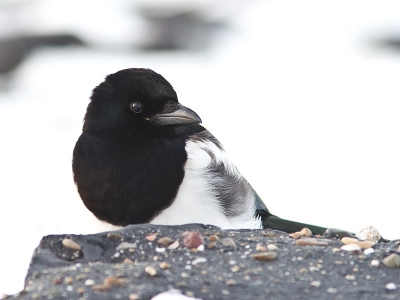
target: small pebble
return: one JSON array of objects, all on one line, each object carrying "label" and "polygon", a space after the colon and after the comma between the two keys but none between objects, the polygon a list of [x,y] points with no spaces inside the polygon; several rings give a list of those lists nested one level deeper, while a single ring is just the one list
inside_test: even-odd
[{"label": "small pebble", "polygon": [[158,239],[157,243],[165,247],[167,247],[173,243],[172,239],[168,237],[163,237],[159,239]]},{"label": "small pebble", "polygon": [[311,230],[307,228],[303,228],[302,230],[294,233],[289,234],[289,236],[290,236],[295,239],[298,239],[302,237],[310,237],[312,235],[312,231]]},{"label": "small pebble", "polygon": [[231,272],[235,273],[239,271],[240,270],[240,266],[236,265],[235,265],[231,267]]},{"label": "small pebble", "polygon": [[374,244],[375,246],[375,242],[369,241],[359,241],[358,239],[347,237],[343,237],[341,240],[342,243],[347,244],[354,244],[360,246],[360,248],[371,248]]},{"label": "small pebble", "polygon": [[124,286],[126,285],[126,281],[125,279],[111,276],[104,278],[103,284],[110,287],[115,286]]},{"label": "small pebble", "polygon": [[62,283],[62,278],[61,277],[57,277],[53,279],[53,285],[58,285]]},{"label": "small pebble", "polygon": [[225,284],[225,285],[230,286],[237,285],[237,282],[233,279],[228,279]]},{"label": "small pebble", "polygon": [[379,260],[372,260],[370,264],[372,265],[370,266],[378,267],[380,263]]},{"label": "small pebble", "polygon": [[341,246],[341,249],[349,252],[356,253],[360,253],[361,251],[361,247],[359,245],[353,244],[348,244]]},{"label": "small pebble", "polygon": [[327,291],[328,293],[335,294],[337,293],[337,289],[333,288],[328,288]]},{"label": "small pebble", "polygon": [[182,233],[182,236],[184,236],[184,240],[183,241],[185,247],[189,249],[196,248],[203,244],[203,240],[202,235],[198,232],[194,232],[186,231]]},{"label": "small pebble", "polygon": [[278,255],[274,252],[260,252],[262,253],[258,253],[250,254],[250,257],[255,259],[258,260],[265,261],[269,261],[274,260],[277,256]]},{"label": "small pebble", "polygon": [[204,245],[202,244],[198,246],[197,249],[198,251],[203,252],[205,249]]},{"label": "small pebble", "polygon": [[364,255],[369,255],[374,253],[376,251],[372,248],[368,248],[363,251]]},{"label": "small pebble", "polygon": [[296,240],[296,245],[301,246],[327,246],[329,245],[331,241],[326,239],[307,238],[306,238],[304,238]]},{"label": "small pebble", "polygon": [[267,247],[268,250],[275,251],[279,250],[279,248],[274,244],[268,244]]},{"label": "small pebble", "polygon": [[377,243],[381,238],[381,236],[377,229],[376,230],[373,226],[369,226],[356,233],[355,236],[361,240],[367,241],[371,241],[375,243]]},{"label": "small pebble", "polygon": [[91,286],[95,284],[95,281],[91,279],[87,279],[85,282],[86,287],[87,286]]},{"label": "small pebble", "polygon": [[76,292],[79,294],[83,294],[85,292],[85,288],[81,287],[77,288]]},{"label": "small pebble", "polygon": [[154,267],[150,266],[146,266],[144,270],[145,270],[145,272],[151,276],[155,276],[157,273],[157,272]]},{"label": "small pebble", "polygon": [[303,236],[301,234],[300,232],[295,232],[288,235],[294,239],[298,239]]},{"label": "small pebble", "polygon": [[345,279],[351,281],[355,280],[355,275],[349,274],[345,276]]},{"label": "small pebble", "polygon": [[106,291],[110,289],[110,286],[105,285],[101,284],[95,284],[97,285],[93,285],[92,288],[93,290],[100,291]]},{"label": "small pebble", "polygon": [[160,248],[156,247],[156,252],[158,253],[162,253],[166,251],[166,248],[162,247]]},{"label": "small pebble", "polygon": [[130,294],[129,295],[129,300],[139,300],[140,299],[138,294],[132,293]]},{"label": "small pebble", "polygon": [[212,235],[209,237],[209,241],[212,242],[214,242],[219,240],[219,237],[216,235]]},{"label": "small pebble", "polygon": [[170,264],[167,262],[161,262],[159,265],[160,268],[166,270],[164,269],[169,269],[170,268]]},{"label": "small pebble", "polygon": [[192,265],[196,265],[200,263],[204,263],[207,262],[207,258],[201,257],[200,257],[196,258],[196,259],[192,261]]},{"label": "small pebble", "polygon": [[393,253],[383,259],[382,261],[385,266],[393,268],[399,268],[400,266],[400,255],[396,254],[397,253]]},{"label": "small pebble", "polygon": [[64,238],[62,241],[63,246],[69,249],[76,250],[74,251],[79,251],[81,250],[81,246],[77,243],[71,239],[67,238]]},{"label": "small pebble", "polygon": [[125,258],[123,262],[125,264],[134,264],[134,262],[129,258]]},{"label": "small pebble", "polygon": [[158,234],[150,234],[146,236],[146,239],[151,242],[152,242],[156,239]]},{"label": "small pebble", "polygon": [[64,279],[64,283],[68,285],[72,284],[74,280],[73,279],[72,277],[67,277]]},{"label": "small pebble", "polygon": [[179,245],[179,240],[177,240],[171,244],[167,247],[168,249],[173,250],[178,248],[180,244]]},{"label": "small pebble", "polygon": [[301,268],[299,271],[300,274],[304,274],[308,273],[308,269],[306,268]]},{"label": "small pebble", "polygon": [[114,239],[122,239],[123,237],[123,235],[117,233],[113,233],[111,232],[107,234],[107,238]]},{"label": "small pebble", "polygon": [[220,240],[221,244],[225,247],[230,247],[234,250],[238,249],[237,248],[235,241],[231,238],[224,238]]},{"label": "small pebble", "polygon": [[311,237],[312,233],[312,231],[308,228],[304,228],[299,232],[301,233],[303,237]]},{"label": "small pebble", "polygon": [[313,281],[309,284],[312,284],[310,285],[317,288],[321,286],[321,281]]},{"label": "small pebble", "polygon": [[257,244],[256,247],[256,251],[260,251],[263,252],[267,251],[267,248],[266,247],[261,245],[262,244]]},{"label": "small pebble", "polygon": [[182,278],[189,278],[190,276],[188,273],[182,272],[181,275]]},{"label": "small pebble", "polygon": [[119,250],[123,250],[133,248],[137,247],[135,246],[137,245],[133,243],[123,242],[122,243],[118,245],[116,249]]},{"label": "small pebble", "polygon": [[262,235],[268,237],[272,238],[277,237],[277,233],[276,233],[272,231],[265,231],[261,233]]},{"label": "small pebble", "polygon": [[396,284],[392,283],[388,283],[385,287],[386,289],[391,290],[396,290],[397,288]]},{"label": "small pebble", "polygon": [[333,248],[332,251],[333,253],[337,253],[341,251],[340,248]]}]

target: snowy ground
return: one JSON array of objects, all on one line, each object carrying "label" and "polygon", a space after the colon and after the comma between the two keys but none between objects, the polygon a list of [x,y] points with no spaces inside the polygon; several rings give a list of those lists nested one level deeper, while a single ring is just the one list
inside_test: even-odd
[{"label": "snowy ground", "polygon": [[[372,224],[388,239],[399,238],[398,216],[400,196],[400,55],[375,46],[374,40],[391,34],[400,36],[400,2],[396,1],[316,1],[252,1],[232,13],[230,29],[217,35],[215,46],[208,51],[195,53],[181,52],[150,53],[92,49],[47,50],[35,53],[17,71],[13,88],[0,94],[0,181],[0,225],[2,229],[0,248],[0,293],[16,293],[21,289],[32,252],[42,236],[54,233],[85,233],[102,231],[111,228],[99,222],[84,208],[72,182],[71,163],[72,150],[81,130],[82,121],[91,91],[108,74],[127,67],[148,67],[165,76],[177,91],[180,102],[196,111],[205,124],[220,140],[241,171],[274,214],[289,219],[355,231]],[[103,38],[99,33],[106,23],[93,13],[93,21],[82,18],[70,18],[75,27],[81,27],[98,33],[97,42],[104,42],[111,29],[105,28]],[[46,14],[56,23],[55,4],[49,4]],[[37,16],[27,13],[26,24],[36,24]],[[60,28],[69,27],[64,18]],[[114,46],[121,42],[115,34]],[[38,1],[44,5],[53,1]],[[108,13],[113,13],[108,3]],[[128,1],[116,1],[117,5]]]}]

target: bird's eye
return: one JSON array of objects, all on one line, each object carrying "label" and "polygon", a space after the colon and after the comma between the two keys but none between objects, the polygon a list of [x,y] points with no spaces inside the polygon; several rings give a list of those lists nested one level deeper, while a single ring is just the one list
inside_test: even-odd
[{"label": "bird's eye", "polygon": [[142,110],[142,104],[139,102],[134,102],[130,104],[130,108],[133,112],[138,113],[140,113]]}]

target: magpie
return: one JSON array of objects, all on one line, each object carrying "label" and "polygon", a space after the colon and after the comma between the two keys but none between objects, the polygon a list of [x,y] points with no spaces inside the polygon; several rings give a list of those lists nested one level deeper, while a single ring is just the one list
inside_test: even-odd
[{"label": "magpie", "polygon": [[200,117],[192,110],[180,104],[176,92],[168,81],[159,74],[149,69],[132,68],[122,70],[107,76],[104,81],[94,89],[84,119],[82,133],[74,147],[72,164],[75,183],[85,206],[100,220],[119,226],[142,223],[177,225],[189,223],[199,223],[215,225],[224,229],[241,228],[252,229],[271,228],[289,232],[297,231],[307,226],[316,234],[322,234],[327,228],[281,219],[271,214],[264,203],[252,187],[240,173],[229,158],[220,142],[207,130],[202,126]]}]

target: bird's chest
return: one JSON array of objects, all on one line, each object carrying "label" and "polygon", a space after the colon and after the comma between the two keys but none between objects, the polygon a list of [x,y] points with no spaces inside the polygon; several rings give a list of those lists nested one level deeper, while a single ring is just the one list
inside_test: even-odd
[{"label": "bird's chest", "polygon": [[169,206],[175,197],[184,176],[184,165],[186,161],[185,142],[180,140],[169,141],[160,139],[149,141],[124,140],[123,142],[112,140],[88,141],[82,140],[78,141],[74,154],[74,168],[75,180],[84,203],[98,218],[117,225],[123,225],[148,222],[162,210]]}]

